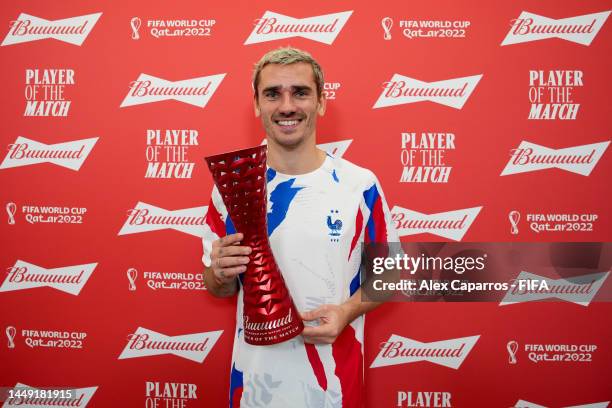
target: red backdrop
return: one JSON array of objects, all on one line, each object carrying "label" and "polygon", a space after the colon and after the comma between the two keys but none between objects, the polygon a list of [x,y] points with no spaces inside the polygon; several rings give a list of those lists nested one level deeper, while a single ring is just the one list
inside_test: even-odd
[{"label": "red backdrop", "polygon": [[[308,2],[132,1],[123,3],[31,0],[0,6],[2,75],[0,201],[7,208],[1,225],[0,326],[2,330],[0,386],[89,388],[79,406],[224,406],[227,402],[235,301],[212,298],[200,285],[202,247],[196,218],[203,216],[213,184],[202,157],[260,143],[265,135],[252,110],[251,67],[267,50],[288,44],[310,51],[325,69],[329,110],[319,123],[318,142],[347,147],[344,157],[377,173],[396,220],[454,211],[447,217],[460,219],[469,208],[472,222],[458,232],[402,230],[402,241],[610,241],[610,199],[610,50],[609,1],[520,1],[501,3],[466,1],[408,2]],[[449,406],[456,407],[579,406],[610,401],[610,304],[593,301],[587,306],[562,301],[520,303],[501,307],[496,303],[387,303],[367,316],[365,358],[368,406]],[[379,348],[392,334],[424,343],[480,336],[458,369],[426,361],[370,368]],[[129,347],[140,327],[170,337],[190,335],[191,342],[207,340],[205,353],[149,355]],[[539,345],[576,345],[578,353],[590,351],[590,361],[531,361],[528,353]],[[154,87],[198,87],[200,96],[142,97]],[[575,163],[529,167],[520,162],[538,155],[571,155]],[[173,216],[167,225],[141,225],[145,207],[151,215]],[[33,276],[74,276],[72,281],[49,283],[24,282]],[[318,32],[269,34],[283,23]],[[408,88],[430,93],[422,101],[408,93]],[[454,95],[436,96],[433,88],[454,90]],[[537,26],[559,31],[571,33],[539,34]],[[509,359],[513,340],[517,345],[514,364]],[[433,392],[431,401],[418,405],[418,400]],[[179,135],[164,145],[165,133]],[[180,226],[183,216],[197,225]],[[210,332],[222,331],[217,342]]]}]

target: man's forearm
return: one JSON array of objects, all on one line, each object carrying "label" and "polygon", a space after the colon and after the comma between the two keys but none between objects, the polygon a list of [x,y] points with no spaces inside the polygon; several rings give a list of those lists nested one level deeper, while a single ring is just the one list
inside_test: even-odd
[{"label": "man's forearm", "polygon": [[213,296],[218,297],[228,297],[232,296],[236,293],[238,289],[237,284],[237,279],[224,283],[217,279],[214,275],[212,268],[206,266],[204,274],[204,279],[207,289]]},{"label": "man's forearm", "polygon": [[354,320],[358,317],[374,309],[382,304],[382,302],[373,302],[362,299],[362,291],[360,287],[348,300],[341,304],[341,307],[345,310],[348,320],[348,324]]}]

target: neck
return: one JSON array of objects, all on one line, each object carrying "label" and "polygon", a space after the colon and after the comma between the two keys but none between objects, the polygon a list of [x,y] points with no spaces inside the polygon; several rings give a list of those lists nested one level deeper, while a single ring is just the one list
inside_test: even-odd
[{"label": "neck", "polygon": [[291,175],[298,175],[308,173],[314,171],[322,165],[325,159],[325,152],[317,148],[314,143],[300,145],[289,148],[279,145],[270,139],[268,139],[267,164],[275,170],[281,173]]}]

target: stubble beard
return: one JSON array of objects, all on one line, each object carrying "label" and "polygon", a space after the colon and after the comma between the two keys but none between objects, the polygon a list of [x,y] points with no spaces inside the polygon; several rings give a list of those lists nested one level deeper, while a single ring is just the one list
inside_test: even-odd
[{"label": "stubble beard", "polygon": [[[269,118],[262,118],[263,125],[268,138],[273,140],[274,143],[286,149],[291,150],[295,149],[305,143],[308,137],[314,130],[313,117],[306,117],[299,125],[305,124],[305,128],[301,137],[288,139],[283,137],[282,132],[276,128],[276,124]],[[276,136],[280,134],[280,138]]]}]

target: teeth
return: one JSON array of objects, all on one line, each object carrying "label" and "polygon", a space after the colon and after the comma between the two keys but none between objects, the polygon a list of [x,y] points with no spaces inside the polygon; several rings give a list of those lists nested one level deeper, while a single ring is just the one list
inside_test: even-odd
[{"label": "teeth", "polygon": [[287,120],[283,121],[278,121],[278,124],[282,126],[292,126],[297,124],[299,122],[296,120],[292,120],[290,121]]}]

